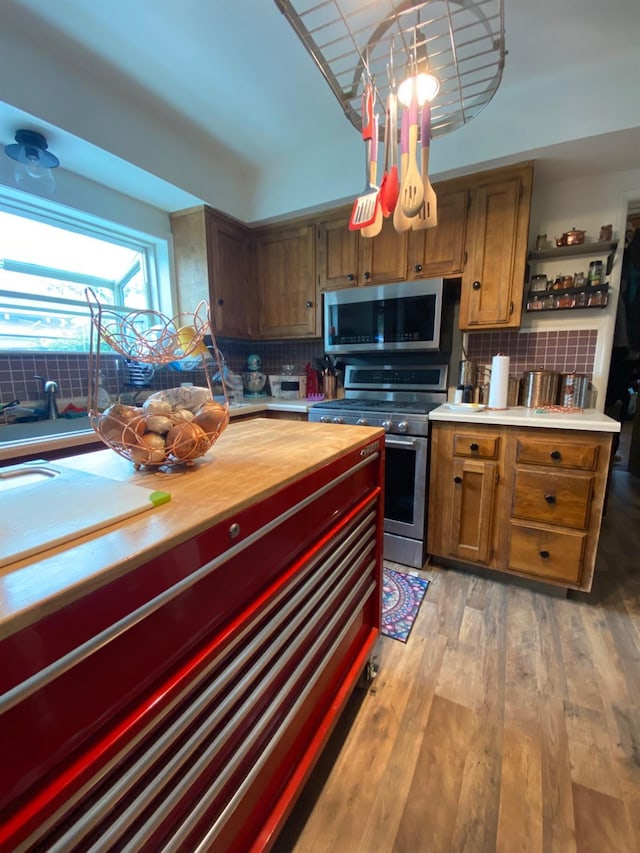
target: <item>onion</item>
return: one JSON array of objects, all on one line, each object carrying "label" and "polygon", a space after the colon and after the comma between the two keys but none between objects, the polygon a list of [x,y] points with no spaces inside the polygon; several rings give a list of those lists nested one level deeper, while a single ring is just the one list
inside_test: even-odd
[{"label": "onion", "polygon": [[143,404],[143,409],[146,414],[162,414],[166,415],[171,413],[173,408],[171,404],[168,400],[149,397]]},{"label": "onion", "polygon": [[148,431],[162,435],[166,434],[171,428],[174,422],[172,417],[162,414],[146,414],[145,419],[146,427]]},{"label": "onion", "polygon": [[98,421],[98,431],[108,442],[122,445],[126,441],[125,432],[132,436],[132,429],[135,436],[142,435],[145,431],[144,423],[139,423],[141,409],[119,403],[115,403],[104,411]]},{"label": "onion", "polygon": [[166,448],[169,454],[173,455],[177,459],[183,461],[194,459],[204,454],[207,450],[209,446],[209,441],[203,429],[193,422],[182,422],[174,426],[167,435],[166,440]]},{"label": "onion", "polygon": [[172,416],[174,422],[183,421],[191,421],[194,417],[194,413],[188,409],[184,408],[178,408],[173,411]]},{"label": "onion", "polygon": [[226,407],[216,401],[210,401],[201,405],[197,410],[192,422],[201,427],[205,433],[211,436],[215,436],[225,426],[228,421],[228,411]]},{"label": "onion", "polygon": [[146,465],[160,464],[165,461],[166,456],[165,445],[165,441],[163,437],[153,432],[148,432],[143,435],[138,437],[136,445],[129,445],[129,449],[132,461],[137,464]]}]

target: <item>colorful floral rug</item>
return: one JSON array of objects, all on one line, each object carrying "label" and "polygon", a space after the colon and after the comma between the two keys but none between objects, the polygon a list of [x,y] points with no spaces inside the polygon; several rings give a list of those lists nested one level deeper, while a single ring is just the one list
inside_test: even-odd
[{"label": "colorful floral rug", "polygon": [[382,634],[386,636],[406,643],[428,586],[430,582],[419,577],[390,569],[384,568],[383,573]]}]

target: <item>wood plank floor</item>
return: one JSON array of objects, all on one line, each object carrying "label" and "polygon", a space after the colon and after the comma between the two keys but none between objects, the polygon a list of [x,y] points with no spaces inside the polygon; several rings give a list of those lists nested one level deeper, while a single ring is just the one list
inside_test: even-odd
[{"label": "wood plank floor", "polygon": [[640,481],[619,464],[614,470],[592,592],[563,598],[465,572],[429,567],[420,574],[432,580],[407,645],[382,637],[379,650],[380,672],[369,691],[357,689],[274,848],[278,853],[402,853],[547,851],[561,853],[637,853],[640,849]]}]

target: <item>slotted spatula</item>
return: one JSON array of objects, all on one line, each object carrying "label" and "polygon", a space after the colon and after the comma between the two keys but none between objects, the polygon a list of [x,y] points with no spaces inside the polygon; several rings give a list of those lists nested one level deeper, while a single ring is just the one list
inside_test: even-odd
[{"label": "slotted spatula", "polygon": [[373,130],[373,88],[369,82],[364,88],[362,98],[362,118],[363,122],[362,135],[365,145],[366,184],[362,194],[355,200],[350,219],[349,230],[359,230],[372,224],[375,219],[378,200],[378,188],[370,180],[370,167]]},{"label": "slotted spatula", "polygon": [[409,218],[414,217],[419,211],[424,199],[424,189],[420,173],[417,167],[416,155],[417,151],[418,121],[418,108],[415,76],[411,84],[411,98],[409,110],[409,132],[408,163],[406,173],[403,169],[402,180],[399,199],[404,213]]},{"label": "slotted spatula", "polygon": [[412,224],[413,230],[421,230],[437,226],[437,197],[429,178],[429,160],[431,133],[431,108],[429,102],[425,101],[422,109],[421,124],[421,171],[424,193],[424,202]]},{"label": "slotted spatula", "polygon": [[[377,174],[378,144],[378,115],[376,114],[374,118],[373,127],[373,133],[371,145],[369,180],[371,185],[376,186]],[[381,231],[383,223],[383,214],[380,201],[381,187],[377,193],[375,215],[372,224],[361,229],[361,236],[365,238],[369,238],[377,236]]]},{"label": "slotted spatula", "polygon": [[[408,141],[409,113],[408,109],[404,109],[402,115],[401,121],[400,166],[401,177],[404,176],[408,166]],[[404,214],[400,196],[399,195],[393,214],[393,224],[395,231],[401,233],[407,231],[411,228],[412,220]]]}]

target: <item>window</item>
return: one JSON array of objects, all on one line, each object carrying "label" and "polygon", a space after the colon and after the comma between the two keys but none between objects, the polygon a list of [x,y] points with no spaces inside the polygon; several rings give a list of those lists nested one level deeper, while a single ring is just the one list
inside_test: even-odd
[{"label": "window", "polygon": [[101,304],[127,313],[133,310],[149,308],[158,310],[160,300],[157,294],[154,244],[116,229],[58,214],[49,216],[0,206],[0,350],[7,352],[88,352],[90,339],[90,314],[86,297],[86,288],[91,288]]}]

